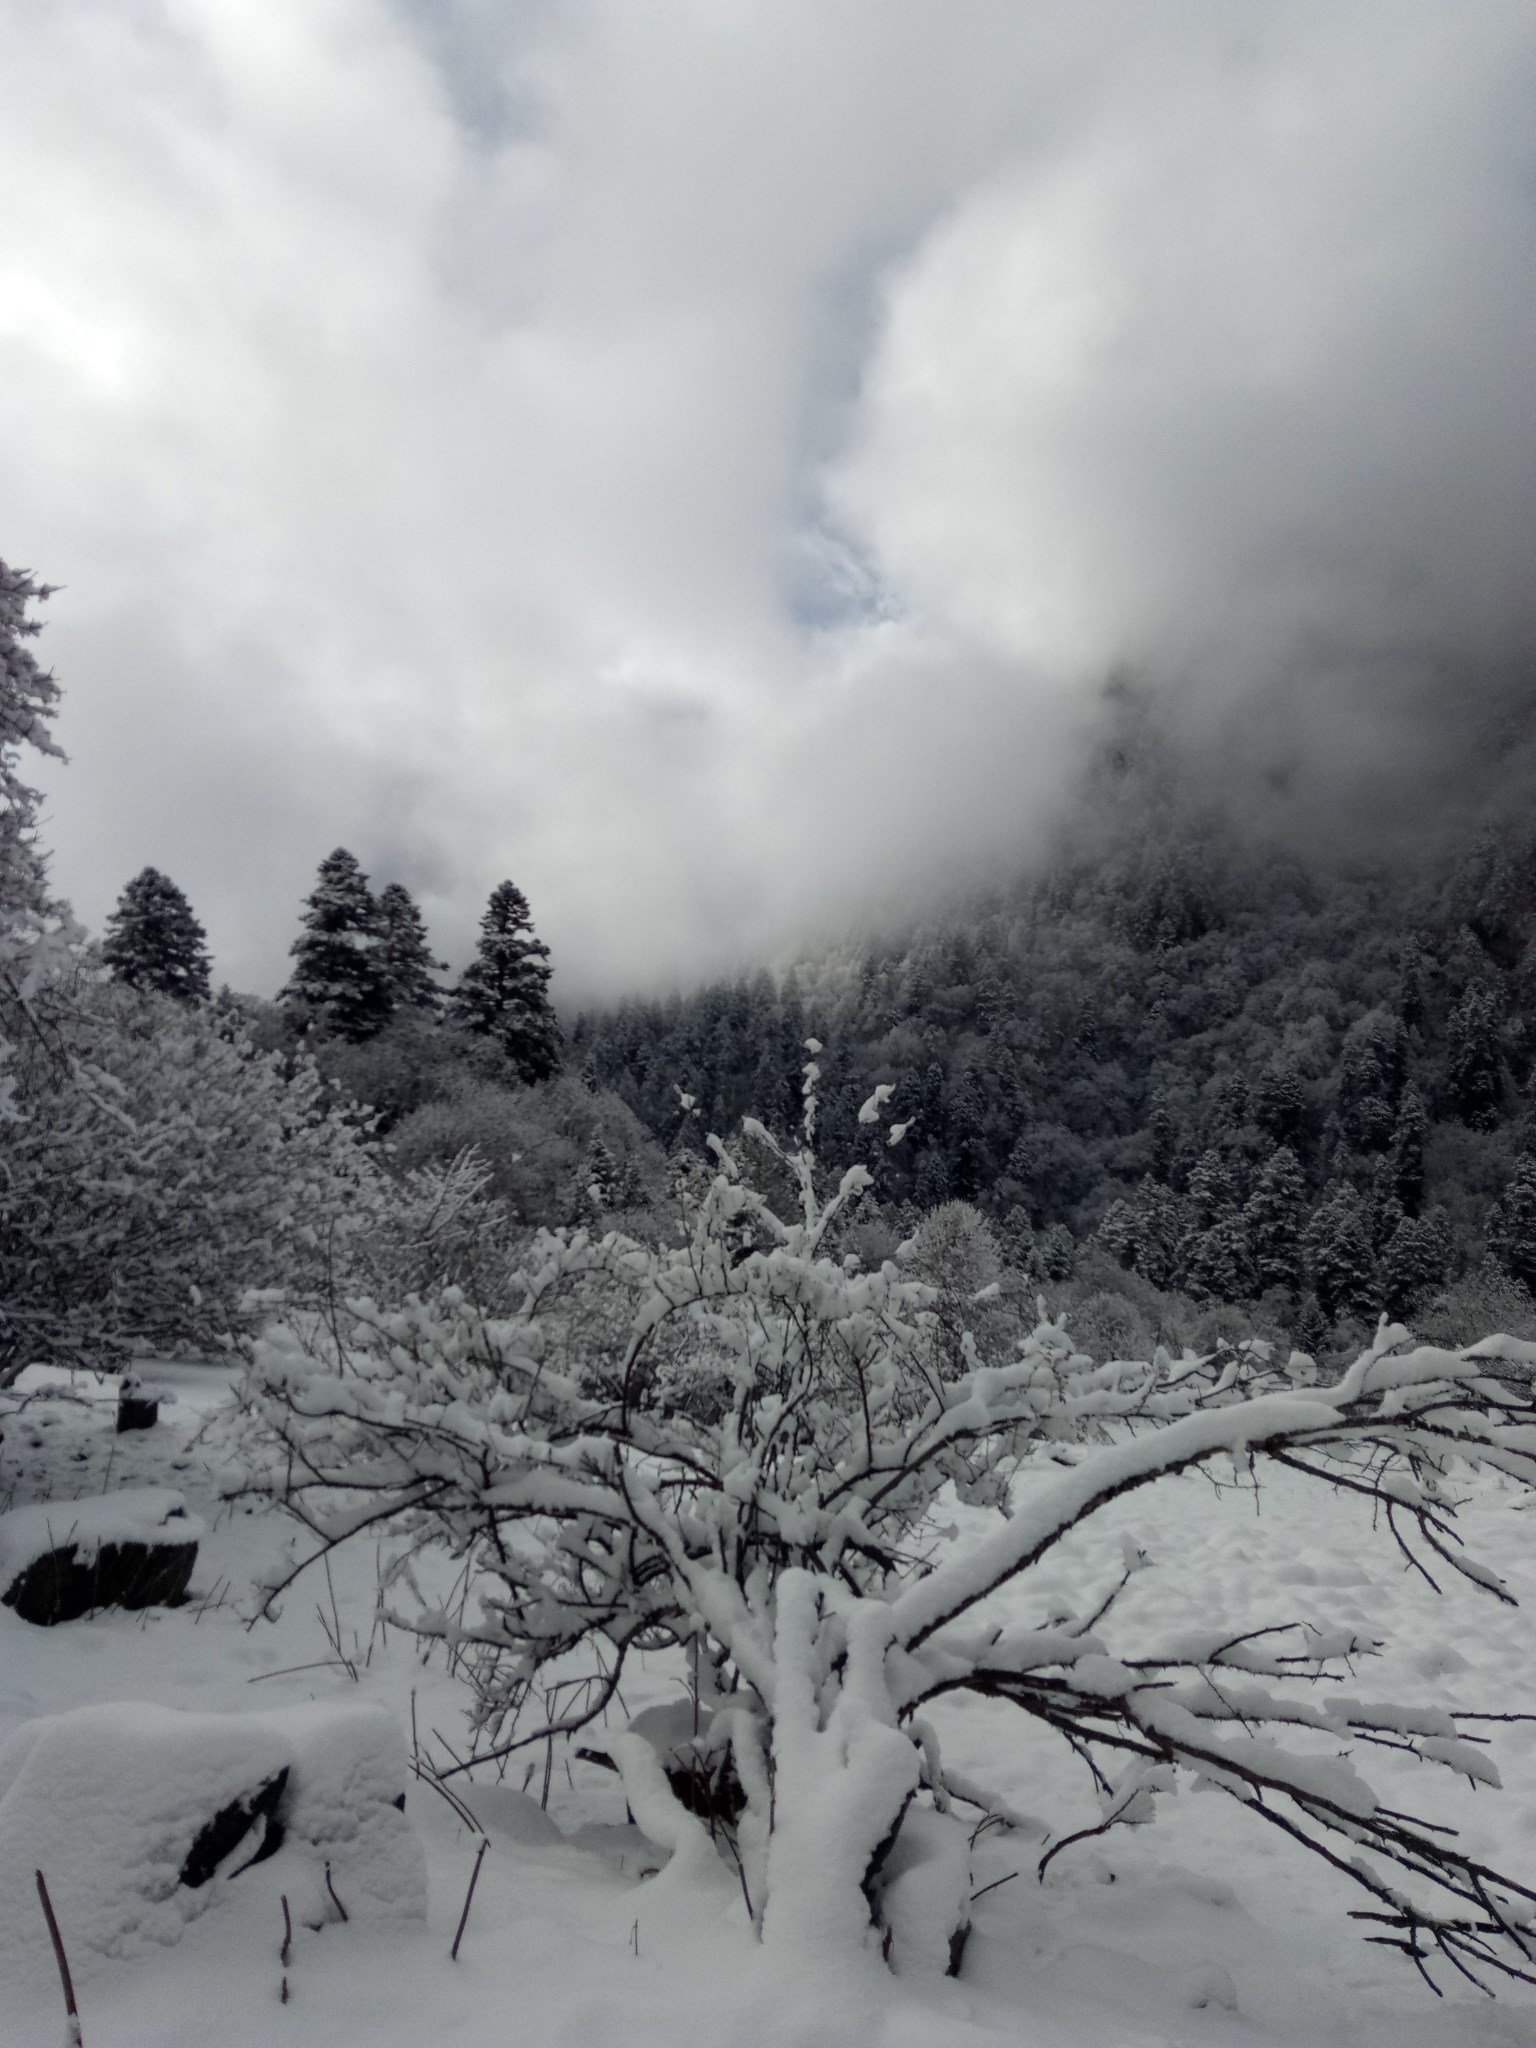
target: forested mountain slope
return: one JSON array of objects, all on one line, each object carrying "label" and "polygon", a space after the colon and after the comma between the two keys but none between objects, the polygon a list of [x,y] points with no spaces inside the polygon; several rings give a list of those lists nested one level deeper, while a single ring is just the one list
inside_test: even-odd
[{"label": "forested mountain slope", "polygon": [[1008,885],[904,933],[859,941],[776,982],[766,973],[663,1003],[632,1002],[577,1022],[575,1058],[626,1100],[667,1144],[694,1144],[748,1112],[781,1126],[795,1114],[803,1038],[823,1040],[822,1152],[832,1162],[870,1151],[856,1111],[878,1081],[895,1084],[888,1114],[912,1124],[903,1144],[871,1160],[893,1224],[957,1197],[988,1214],[1016,1262],[1061,1277],[1090,1238],[1155,1285],[1206,1300],[1262,1302],[1273,1320],[1315,1341],[1339,1318],[1414,1311],[1455,1277],[1496,1262],[1514,1280],[1536,1280],[1536,1127],[1528,1114],[1536,972],[1536,695],[1516,689],[1441,735],[1383,808],[1380,775],[1362,765],[1356,784],[1384,814],[1362,826],[1334,763],[1328,830],[1304,789],[1183,732],[1143,694],[1122,686],[1107,701],[1105,731],[1048,861]]}]

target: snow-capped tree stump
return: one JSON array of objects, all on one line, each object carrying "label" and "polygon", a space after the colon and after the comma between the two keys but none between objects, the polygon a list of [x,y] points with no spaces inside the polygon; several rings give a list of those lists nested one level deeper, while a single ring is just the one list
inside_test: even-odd
[{"label": "snow-capped tree stump", "polygon": [[118,1434],[148,1430],[157,1424],[159,1409],[159,1398],[145,1393],[142,1383],[134,1372],[125,1372],[120,1379],[116,1419],[116,1430]]},{"label": "snow-capped tree stump", "polygon": [[108,1959],[173,1944],[189,1922],[221,1899],[264,1931],[278,1924],[284,1897],[295,1925],[313,1930],[419,1921],[426,1909],[425,1867],[421,1846],[403,1809],[410,1766],[402,1732],[385,1709],[357,1701],[224,1715],[121,1701],[24,1722],[0,1747],[0,1983],[7,1989],[47,1973],[47,1944],[31,1887],[33,1869],[44,1866],[76,1969],[88,1974]]},{"label": "snow-capped tree stump", "polygon": [[131,1489],[85,1501],[37,1505],[0,1515],[0,1602],[36,1626],[50,1626],[77,1619],[101,1607],[135,1609],[177,1603],[187,1594],[204,1526],[187,1513],[183,1496],[168,1488]]}]

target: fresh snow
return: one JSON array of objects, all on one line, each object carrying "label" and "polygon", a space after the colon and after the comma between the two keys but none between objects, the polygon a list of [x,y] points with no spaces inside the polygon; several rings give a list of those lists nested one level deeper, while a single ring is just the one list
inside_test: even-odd
[{"label": "fresh snow", "polygon": [[[757,1942],[734,1870],[691,1854],[669,1859],[626,1819],[624,1778],[576,1756],[577,1747],[617,1748],[621,1720],[495,1774],[448,1780],[463,1809],[411,1778],[398,1842],[420,1844],[426,1911],[322,1917],[302,1844],[225,1882],[168,1945],[147,1921],[136,1953],[103,1954],[89,1902],[55,1885],[89,2048],[419,2047],[563,2043],[573,2048],[770,2048],[1197,2048],[1452,2048],[1536,2043],[1536,1994],[1514,1986],[1494,2003],[1461,1986],[1437,2002],[1399,1958],[1363,1943],[1355,1889],[1222,1796],[1156,1793],[1157,1822],[1063,1850],[1039,1883],[1037,1831],[953,1830],[892,1884],[957,1886],[956,1838],[966,1841],[976,1899],[961,1978],[889,1973],[872,1950],[833,1960]],[[374,1727],[378,1790],[409,1756],[413,1711],[421,1747],[445,1767],[465,1743],[463,1684],[376,1615],[377,1549],[361,1536],[289,1592],[277,1622],[246,1626],[246,1589],[277,1566],[290,1534],[276,1518],[220,1504],[217,1430],[202,1431],[222,1393],[221,1374],[184,1365],[145,1372],[179,1397],[155,1430],[115,1439],[111,1383],[13,1415],[0,1451],[0,1509],[138,1487],[172,1486],[208,1524],[188,1605],[37,1629],[0,1610],[0,1743],[8,1759],[0,1815],[35,1770],[39,1798],[28,1825],[62,1873],[98,1851],[105,1870],[133,1815],[109,1802],[88,1822],[47,1757],[105,1771],[116,1745],[158,1741],[174,1709],[200,1739],[144,1775],[174,1804],[203,1797],[221,1727],[253,1765],[304,1727]],[[1117,1608],[1117,1654],[1184,1632],[1205,1639],[1282,1618],[1313,1625],[1322,1640],[1388,1641],[1359,1671],[1359,1692],[1402,1702],[1450,1767],[1427,1773],[1387,1751],[1369,1752],[1379,1794],[1461,1828],[1467,1848],[1518,1873],[1536,1870],[1536,1726],[1495,1726],[1464,1755],[1418,1707],[1536,1708],[1536,1560],[1522,1494],[1493,1478],[1468,1483],[1462,1533],[1525,1604],[1513,1609],[1459,1585],[1439,1599],[1349,1502],[1276,1471],[1261,1491],[1192,1474],[1107,1507],[1022,1585],[982,1599],[965,1625],[1037,1629],[1148,1554]],[[1097,1824],[1103,1811],[1082,1768],[1008,1707],[956,1695],[926,1709],[951,1784],[979,1777],[1059,1836]],[[0,1878],[0,1921],[27,1961],[0,1960],[0,2045],[18,2048],[61,2039],[64,2021],[30,1873],[7,1855]],[[680,1657],[644,1657],[623,1689],[629,1718],[687,1697]],[[946,1500],[955,1557],[986,1551],[996,1515]],[[654,1739],[613,1755],[636,1784],[681,1718],[661,1712],[642,1726]],[[457,1964],[447,1957],[481,1840],[489,1842]],[[1304,1731],[1322,1771],[1338,1759],[1326,1727]],[[285,1890],[295,1917],[291,1961],[279,1963]],[[343,1899],[345,1851],[336,1836],[326,1851]],[[1477,1759],[1506,1789],[1469,1782]],[[1061,1482],[1052,1465],[1022,1490]]]}]

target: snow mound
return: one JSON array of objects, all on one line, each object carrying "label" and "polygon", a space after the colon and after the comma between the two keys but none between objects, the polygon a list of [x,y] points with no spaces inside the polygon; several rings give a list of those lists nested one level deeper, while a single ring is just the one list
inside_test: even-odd
[{"label": "snow mound", "polygon": [[947,1815],[916,1803],[908,1807],[879,1877],[880,1915],[890,1935],[891,1959],[899,1973],[947,1974],[956,1971],[970,1924],[971,1876],[968,1830]]},{"label": "snow mound", "polygon": [[53,1969],[33,1872],[44,1871],[72,1965],[87,1974],[99,1961],[177,1942],[189,1921],[210,1908],[246,1904],[277,1927],[276,1893],[287,1893],[296,1923],[314,1925],[342,1918],[332,1892],[352,1922],[415,1918],[425,1914],[425,1861],[402,1807],[408,1765],[391,1716],[378,1707],[317,1705],[253,1714],[200,1714],[138,1703],[88,1707],[25,1723],[0,1750],[0,1984]]}]

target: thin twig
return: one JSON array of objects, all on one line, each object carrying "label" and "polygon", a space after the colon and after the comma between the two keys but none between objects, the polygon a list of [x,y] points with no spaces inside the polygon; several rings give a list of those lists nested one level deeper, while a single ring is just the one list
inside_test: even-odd
[{"label": "thin twig", "polygon": [[69,2048],[82,2048],[82,2032],[71,1974],[63,1942],[42,1870],[38,1868],[35,1872],[36,1885],[52,1942],[66,2006],[66,2041]]},{"label": "thin twig", "polygon": [[450,1955],[451,1960],[456,1961],[461,1941],[466,1927],[481,1866],[489,1844],[488,1837],[482,1837],[473,1867]]}]

